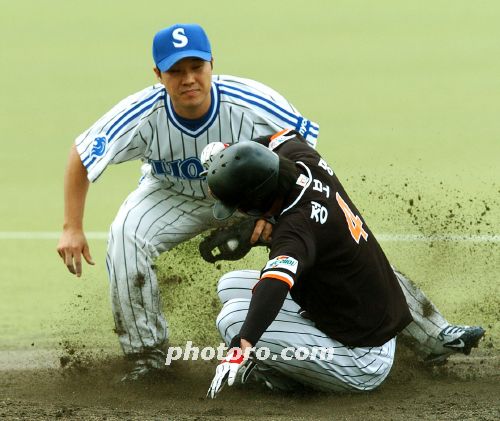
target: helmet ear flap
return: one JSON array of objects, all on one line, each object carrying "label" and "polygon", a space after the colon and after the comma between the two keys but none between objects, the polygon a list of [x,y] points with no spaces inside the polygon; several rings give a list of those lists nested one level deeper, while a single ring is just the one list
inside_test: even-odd
[{"label": "helmet ear flap", "polygon": [[275,197],[275,195],[271,192],[265,196],[241,202],[238,206],[238,209],[242,212],[254,217],[259,217],[263,215],[272,207]]}]

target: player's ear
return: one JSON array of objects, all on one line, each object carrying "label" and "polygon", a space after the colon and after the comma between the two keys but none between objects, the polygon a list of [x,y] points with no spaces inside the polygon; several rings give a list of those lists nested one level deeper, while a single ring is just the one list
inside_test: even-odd
[{"label": "player's ear", "polygon": [[212,56],[212,59],[210,61],[211,68],[213,71],[213,65],[214,59]]},{"label": "player's ear", "polygon": [[157,69],[159,68],[155,66],[153,69],[155,74],[157,78],[161,81],[161,73],[159,69]]}]

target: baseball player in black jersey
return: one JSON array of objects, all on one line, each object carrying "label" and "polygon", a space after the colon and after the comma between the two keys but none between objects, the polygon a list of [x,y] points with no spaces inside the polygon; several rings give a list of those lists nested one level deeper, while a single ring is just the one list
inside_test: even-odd
[{"label": "baseball player in black jersey", "polygon": [[[466,354],[485,332],[480,328],[450,326],[436,308],[431,318],[424,321],[418,297],[425,297],[401,274],[392,268],[382,249],[330,166],[298,133],[292,130],[284,130],[279,133],[229,147],[213,157],[207,176],[210,191],[217,200],[213,208],[214,217],[225,220],[237,210],[255,217],[274,220],[269,260],[260,273],[253,271],[238,271],[228,274],[219,281],[218,293],[224,306],[217,319],[218,330],[231,349],[218,368],[208,393],[213,399],[226,382],[231,385],[240,374],[245,381],[251,369],[256,368],[254,374],[272,388],[289,389],[301,385],[324,391],[372,390],[382,383],[391,369],[395,348],[395,337],[403,331],[424,344],[417,330],[426,331],[435,341],[427,341],[430,357],[433,351],[444,354],[443,347],[455,343]],[[303,358],[318,349],[330,350],[329,358]],[[453,329],[457,331],[451,342],[443,337]]]}]

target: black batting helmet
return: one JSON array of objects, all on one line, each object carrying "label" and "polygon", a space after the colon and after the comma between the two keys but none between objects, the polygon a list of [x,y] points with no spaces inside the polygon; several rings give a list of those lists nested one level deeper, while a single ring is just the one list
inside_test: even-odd
[{"label": "black batting helmet", "polygon": [[208,170],[207,180],[210,191],[217,200],[213,208],[214,217],[219,220],[227,219],[238,209],[252,216],[261,216],[270,208],[274,199],[278,184],[279,164],[279,159],[278,155],[266,147],[253,141],[245,141],[233,145],[220,152],[213,160]]}]

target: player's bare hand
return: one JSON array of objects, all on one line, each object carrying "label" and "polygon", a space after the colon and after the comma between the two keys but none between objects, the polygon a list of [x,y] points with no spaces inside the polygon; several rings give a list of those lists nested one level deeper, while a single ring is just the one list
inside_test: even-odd
[{"label": "player's bare hand", "polygon": [[271,241],[271,237],[273,225],[265,219],[259,219],[256,223],[250,241],[251,244],[254,244],[260,239],[266,243]]},{"label": "player's bare hand", "polygon": [[82,230],[74,229],[64,229],[57,247],[57,251],[70,273],[74,274],[78,277],[80,277],[82,273],[82,256],[88,264],[93,265],[95,264],[91,256],[87,240]]}]

